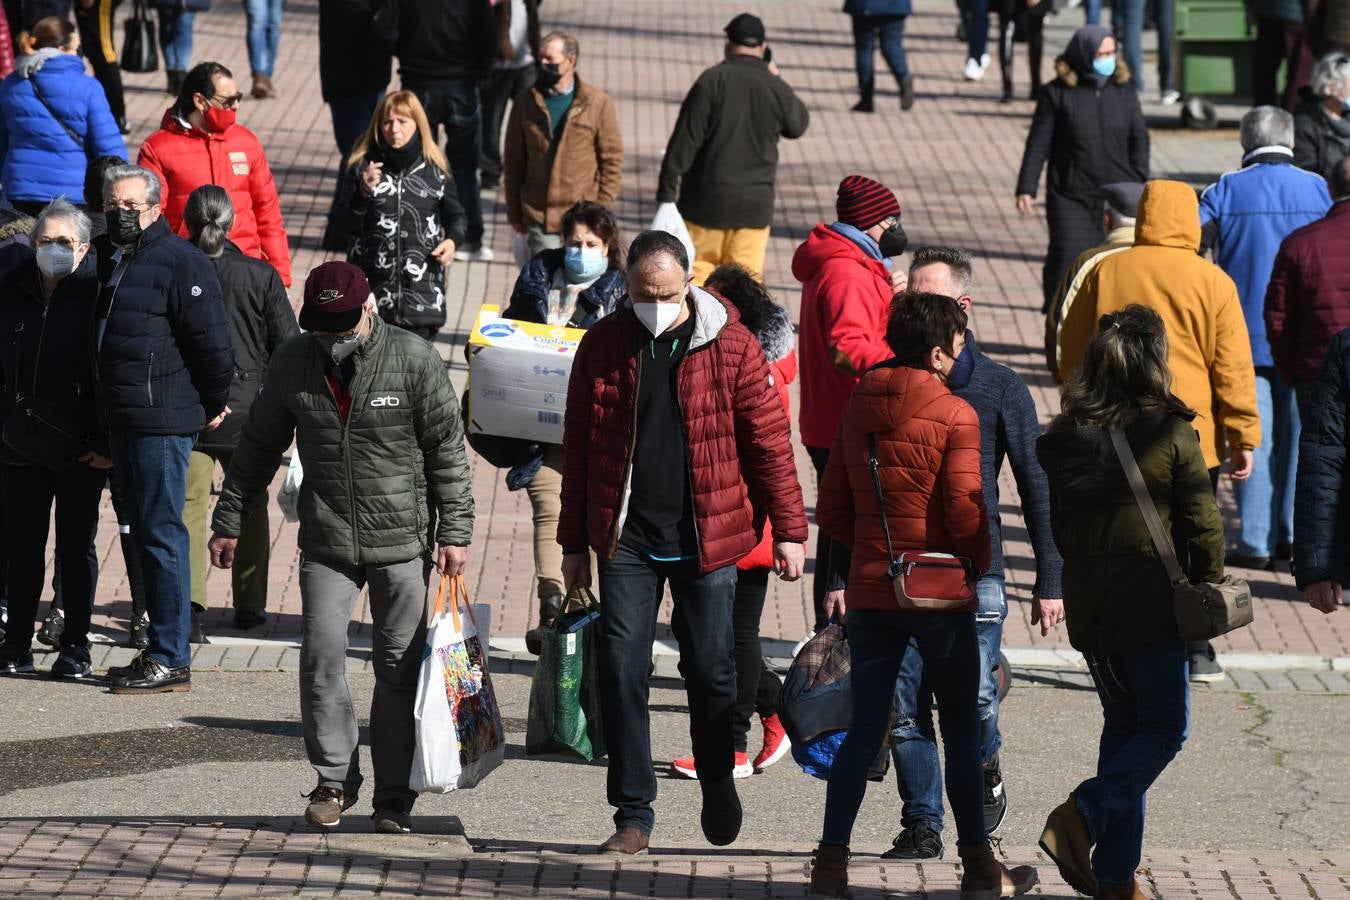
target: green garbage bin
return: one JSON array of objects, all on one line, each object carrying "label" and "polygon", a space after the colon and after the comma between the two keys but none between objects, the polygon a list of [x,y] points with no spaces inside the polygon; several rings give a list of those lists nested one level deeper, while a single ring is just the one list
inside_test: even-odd
[{"label": "green garbage bin", "polygon": [[1184,124],[1194,128],[1213,128],[1217,123],[1217,113],[1212,99],[1251,98],[1255,29],[1242,0],[1175,0],[1174,41],[1180,90],[1183,95],[1181,114]]}]

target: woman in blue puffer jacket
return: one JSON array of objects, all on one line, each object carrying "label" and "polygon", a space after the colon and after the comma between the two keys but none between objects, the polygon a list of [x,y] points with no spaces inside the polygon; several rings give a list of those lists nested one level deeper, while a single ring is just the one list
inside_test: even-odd
[{"label": "woman in blue puffer jacket", "polygon": [[77,30],[69,21],[52,16],[39,21],[28,36],[15,71],[0,83],[0,172],[5,198],[19,210],[34,215],[55,198],[65,196],[71,203],[101,206],[101,198],[84,198],[84,180],[88,159],[103,156],[126,158],[127,150],[100,83],[85,73]]}]

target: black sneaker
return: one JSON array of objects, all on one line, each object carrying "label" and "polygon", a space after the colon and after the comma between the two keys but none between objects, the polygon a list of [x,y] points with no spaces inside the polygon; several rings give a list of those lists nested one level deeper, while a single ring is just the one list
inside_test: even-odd
[{"label": "black sneaker", "polygon": [[337,825],[340,821],[342,813],[357,802],[357,793],[348,794],[341,790],[319,785],[307,796],[309,800],[304,817],[307,824],[317,827],[326,828]]},{"label": "black sneaker", "polygon": [[412,832],[412,825],[410,815],[404,809],[402,804],[397,801],[386,801],[377,805],[372,816],[375,832],[383,834],[408,834]]},{"label": "black sneaker", "polygon": [[1293,545],[1287,542],[1280,542],[1276,544],[1274,556],[1275,560],[1288,562],[1292,560],[1293,556]]},{"label": "black sneaker", "polygon": [[1237,553],[1225,555],[1225,564],[1226,568],[1236,568],[1272,572],[1276,569],[1274,561],[1270,556],[1259,556]]},{"label": "black sneaker", "polygon": [[148,615],[143,612],[134,616],[129,626],[128,646],[142,650],[148,647]]},{"label": "black sneaker", "polygon": [[1211,644],[1203,650],[1191,650],[1189,657],[1189,680],[1194,683],[1211,683],[1221,681],[1226,677],[1223,669],[1217,661],[1215,652]]},{"label": "black sneaker", "polygon": [[88,652],[67,648],[60,653],[50,670],[51,676],[55,678],[76,679],[87,678],[94,673],[88,657]]},{"label": "black sneaker", "polygon": [[892,848],[882,854],[882,859],[922,860],[943,858],[943,844],[939,832],[922,823],[905,827],[894,839]]},{"label": "black sneaker", "polygon": [[166,666],[142,653],[134,659],[126,669],[110,670],[111,694],[142,694],[189,691],[191,687],[190,678],[190,668],[186,666],[174,668]]},{"label": "black sneaker", "polygon": [[873,98],[862,98],[851,109],[852,112],[865,113],[872,113],[875,111]]},{"label": "black sneaker", "polygon": [[907,74],[901,79],[900,86],[900,103],[902,111],[908,111],[913,107],[915,99],[915,94],[913,82],[913,76]]},{"label": "black sneaker", "polygon": [[191,616],[191,623],[189,637],[189,644],[207,644],[209,642],[202,629],[200,621],[201,614],[194,606]]},{"label": "black sneaker", "polygon": [[0,595],[0,641],[3,641],[7,630],[8,612],[7,598]]},{"label": "black sneaker", "polygon": [[233,617],[234,628],[240,630],[248,630],[265,624],[267,620],[265,613],[246,610],[236,610]]},{"label": "black sneaker", "polygon": [[997,754],[983,767],[984,785],[984,819],[987,834],[992,835],[1000,828],[1007,814],[1008,803],[1001,772],[999,756]]},{"label": "black sneaker", "polygon": [[0,674],[25,674],[35,672],[34,659],[30,650],[17,648],[6,645],[0,645]]},{"label": "black sneaker", "polygon": [[58,649],[61,644],[61,638],[64,632],[65,623],[63,611],[58,607],[52,607],[36,635],[36,640],[40,643],[53,649]]}]

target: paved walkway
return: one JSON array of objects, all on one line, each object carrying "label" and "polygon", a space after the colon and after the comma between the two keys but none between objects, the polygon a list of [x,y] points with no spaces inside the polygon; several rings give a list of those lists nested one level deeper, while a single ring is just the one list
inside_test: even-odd
[{"label": "paved walkway", "polygon": [[[795,314],[800,290],[789,273],[791,252],[815,222],[831,217],[838,178],[855,170],[879,177],[899,191],[912,244],[955,243],[974,249],[977,258],[975,327],[985,350],[1020,373],[1033,389],[1043,421],[1057,408],[1056,391],[1042,363],[1038,284],[1046,231],[1042,216],[1021,220],[1013,209],[1012,186],[1031,109],[1029,101],[999,104],[996,66],[980,84],[960,80],[961,46],[952,40],[955,19],[949,3],[924,0],[910,23],[907,43],[919,95],[914,111],[903,115],[884,75],[877,116],[848,113],[854,94],[848,21],[833,4],[801,0],[701,0],[697,3],[553,0],[544,7],[545,26],[574,30],[582,44],[580,74],[615,96],[625,143],[624,187],[616,210],[630,236],[651,218],[659,160],[680,100],[699,71],[719,58],[721,24],[745,8],[764,16],[782,73],[812,109],[812,126],[803,140],[783,143],[777,206],[767,265],[767,282]],[[317,8],[313,0],[293,0],[287,7],[276,101],[246,102],[240,119],[262,137],[278,180],[297,273],[296,301],[305,272],[328,256],[317,250],[336,162],[327,110],[320,101],[317,74]],[[533,585],[529,506],[525,496],[506,491],[500,473],[475,457],[472,476],[479,518],[469,573],[477,600],[492,603],[495,634],[519,637],[533,612]],[[1220,651],[1302,654],[1327,660],[1350,655],[1350,615],[1323,617],[1300,603],[1287,574],[1249,573],[1256,594],[1257,623],[1219,643]],[[515,275],[501,206],[493,191],[485,194],[489,239],[499,261],[454,265],[449,276],[450,320],[440,340],[458,386],[465,376],[461,347],[481,303],[503,301]],[[1235,130],[1191,134],[1178,129],[1176,110],[1149,106],[1154,130],[1154,170],[1202,185],[1239,160]],[[1002,506],[1011,606],[1005,639],[1009,647],[1066,648],[1063,630],[1043,639],[1029,621],[1032,562],[1010,475],[1004,473]],[[293,639],[299,628],[295,532],[275,511],[269,625],[246,636]],[[130,605],[111,512],[106,503],[98,548],[102,565],[96,626],[120,640]],[[248,80],[241,10],[225,4],[197,19],[196,57],[220,59]],[[762,622],[764,636],[796,641],[810,625],[809,581],[772,587]],[[159,75],[127,76],[133,149],[158,122],[167,101]],[[244,635],[230,630],[228,577],[216,571],[210,578],[208,633]],[[1079,14],[1069,11],[1052,22],[1049,46],[1060,47]],[[799,449],[798,466],[809,503],[816,491],[810,467]],[[355,637],[369,636],[369,615],[363,607],[354,612]],[[1223,498],[1230,522],[1234,517],[1228,493]],[[1026,80],[1019,67],[1019,96]]]}]

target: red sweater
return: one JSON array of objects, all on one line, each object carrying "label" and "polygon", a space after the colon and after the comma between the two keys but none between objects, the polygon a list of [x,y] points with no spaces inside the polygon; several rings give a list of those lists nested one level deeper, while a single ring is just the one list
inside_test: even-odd
[{"label": "red sweater", "polygon": [[872,366],[894,356],[885,340],[886,321],[893,292],[886,264],[867,255],[855,242],[819,223],[793,255],[792,272],[803,285],[799,338],[801,373],[801,399],[800,426],[802,442],[808,447],[829,448],[833,443],[844,408],[861,375]]}]

